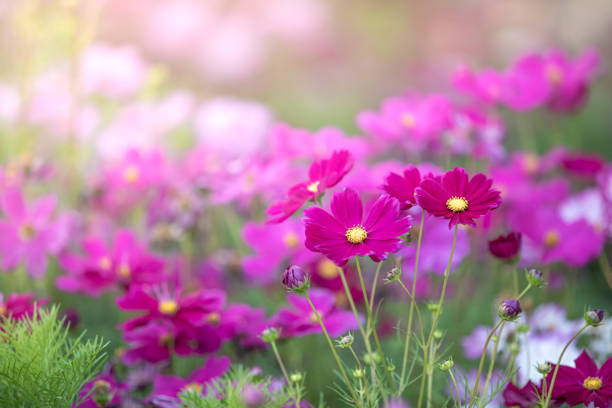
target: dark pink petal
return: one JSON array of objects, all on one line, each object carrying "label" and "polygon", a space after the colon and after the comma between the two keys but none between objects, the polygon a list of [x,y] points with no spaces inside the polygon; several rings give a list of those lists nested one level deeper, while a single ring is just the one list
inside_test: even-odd
[{"label": "dark pink petal", "polygon": [[464,169],[460,168],[454,168],[454,169],[445,173],[442,177],[442,185],[445,190],[449,192],[451,196],[456,196],[461,197],[465,196],[466,189],[468,184],[468,177]]},{"label": "dark pink petal", "polygon": [[347,229],[362,223],[363,217],[363,208],[361,200],[358,193],[353,188],[345,188],[343,191],[335,193],[332,198],[330,207],[333,214],[343,226]]},{"label": "dark pink petal", "polygon": [[396,199],[388,195],[381,195],[375,202],[371,208],[369,213],[364,221],[363,226],[368,233],[368,234],[373,233],[383,228],[387,225],[394,222],[397,218],[399,214],[399,201]]},{"label": "dark pink petal", "polygon": [[121,298],[117,298],[116,301],[118,307],[124,310],[134,310],[157,311],[159,303],[153,296],[147,293],[143,289],[138,288],[129,292]]},{"label": "dark pink petal", "polygon": [[585,350],[580,355],[575,361],[575,368],[581,372],[585,377],[592,376],[596,376],[598,372],[598,368],[596,363],[594,361],[588,354]]}]

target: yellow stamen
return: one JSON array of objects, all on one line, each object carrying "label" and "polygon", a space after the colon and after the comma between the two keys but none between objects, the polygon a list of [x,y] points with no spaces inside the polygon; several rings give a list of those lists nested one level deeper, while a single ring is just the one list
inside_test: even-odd
[{"label": "yellow stamen", "polygon": [[416,120],[413,114],[409,113],[404,113],[401,117],[401,121],[404,126],[409,129],[413,128],[416,124]]},{"label": "yellow stamen", "polygon": [[456,213],[457,212],[462,212],[468,209],[468,202],[466,198],[462,197],[453,196],[446,201],[446,207],[450,210]]},{"label": "yellow stamen", "polygon": [[317,272],[318,270],[319,275],[326,279],[333,279],[337,277],[339,272],[338,273],[338,268],[334,262],[326,258],[319,263],[317,267]]},{"label": "yellow stamen", "polygon": [[311,183],[306,187],[307,189],[307,190],[315,194],[318,193],[320,181],[316,181]]},{"label": "yellow stamen", "polygon": [[178,309],[178,304],[173,300],[164,300],[159,303],[159,311],[163,314],[170,315],[175,315]]},{"label": "yellow stamen", "polygon": [[220,314],[216,312],[212,312],[207,315],[206,321],[210,323],[215,325],[219,323],[220,321]]},{"label": "yellow stamen", "polygon": [[95,390],[96,389],[105,388],[103,389],[108,389],[110,388],[110,384],[108,381],[102,380],[97,380],[94,384],[92,388]]},{"label": "yellow stamen", "polygon": [[319,321],[317,316],[313,311],[310,315],[310,319],[312,323],[318,323],[318,321]]},{"label": "yellow stamen", "polygon": [[589,389],[587,390],[594,391],[598,390],[603,387],[602,386],[602,381],[600,378],[596,377],[588,377],[584,380],[583,384],[584,388]]},{"label": "yellow stamen", "polygon": [[202,386],[201,384],[193,382],[188,384],[184,387],[184,390],[190,392],[188,391],[199,393],[201,392],[203,387]]},{"label": "yellow stamen", "polygon": [[558,232],[554,230],[551,230],[546,233],[544,240],[545,245],[548,247],[553,247],[557,246],[560,240],[560,237]]},{"label": "yellow stamen", "polygon": [[296,233],[292,232],[287,232],[283,237],[283,241],[285,245],[289,248],[295,248],[298,244],[298,237]]},{"label": "yellow stamen", "polygon": [[554,85],[559,85],[561,82],[563,78],[563,73],[559,66],[555,64],[550,64],[546,67],[545,72],[545,74],[550,83]]},{"label": "yellow stamen", "polygon": [[131,270],[129,266],[125,264],[121,264],[117,270],[118,275],[122,277],[123,278],[129,278],[131,275]]},{"label": "yellow stamen", "polygon": [[112,262],[109,257],[101,257],[98,261],[98,265],[101,269],[105,270],[109,270],[111,268],[112,264]]},{"label": "yellow stamen", "polygon": [[365,229],[361,225],[357,225],[348,229],[345,234],[348,241],[353,244],[359,244],[363,242],[367,237],[367,233]]},{"label": "yellow stamen", "polygon": [[22,241],[28,241],[32,239],[35,235],[36,231],[34,227],[30,224],[26,223],[21,226],[19,230],[19,235]]},{"label": "yellow stamen", "polygon": [[0,305],[0,316],[5,315],[7,312],[7,308],[4,304]]},{"label": "yellow stamen", "polygon": [[137,181],[139,179],[140,175],[140,171],[138,167],[133,165],[126,167],[123,173],[123,177],[126,183],[133,183]]}]

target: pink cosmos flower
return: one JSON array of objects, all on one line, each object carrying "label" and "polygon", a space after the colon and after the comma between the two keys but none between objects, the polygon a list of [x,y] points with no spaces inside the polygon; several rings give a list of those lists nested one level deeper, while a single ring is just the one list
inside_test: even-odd
[{"label": "pink cosmos flower", "polygon": [[244,257],[242,263],[245,274],[250,281],[263,284],[268,284],[277,281],[279,271],[285,267],[287,262],[295,264],[305,264],[314,260],[316,255],[304,248],[304,225],[296,220],[288,220],[281,224],[268,224],[260,225],[250,222],[243,227],[243,239],[254,250],[255,254]]},{"label": "pink cosmos flower", "polygon": [[18,320],[22,319],[26,317],[31,317],[34,313],[35,309],[45,305],[48,301],[48,299],[40,299],[33,301],[35,295],[32,293],[25,293],[21,294],[17,293],[11,293],[5,299],[3,294],[0,292],[0,317],[9,317]]},{"label": "pink cosmos flower", "polygon": [[137,241],[133,233],[128,230],[119,230],[116,235],[112,247],[108,247],[101,238],[93,237],[85,240],[82,245],[87,255],[65,254],[60,257],[61,266],[66,270],[67,274],[57,278],[57,287],[68,292],[81,292],[93,296],[97,296],[106,291],[121,288],[128,289],[133,285],[155,284],[164,280],[164,261],[160,258],[147,251],[146,247]]},{"label": "pink cosmos flower", "polygon": [[386,177],[383,189],[390,195],[398,199],[401,204],[401,209],[404,210],[416,205],[415,189],[421,184],[421,175],[418,168],[410,164],[404,171],[402,175],[392,172]]},{"label": "pink cosmos flower", "polygon": [[343,191],[335,193],[332,198],[330,207],[332,214],[318,207],[312,207],[305,210],[305,223],[306,247],[312,251],[322,253],[338,265],[343,266],[352,256],[369,256],[376,262],[386,258],[388,253],[392,253],[398,250],[402,241],[399,237],[410,230],[410,222],[408,217],[400,217],[400,204],[396,199],[388,195],[382,195],[373,203],[364,218],[362,201],[356,191],[347,187]]},{"label": "pink cosmos flower", "polygon": [[181,290],[177,289],[171,293],[167,288],[163,287],[145,289],[141,287],[133,287],[123,296],[115,300],[121,310],[132,311],[145,311],[144,315],[127,320],[120,325],[121,329],[130,330],[142,326],[153,320],[165,320],[171,322],[175,328],[189,331],[195,328],[210,324],[210,319],[216,319],[225,304],[226,296],[223,291],[214,289],[200,291],[186,295],[182,295]]},{"label": "pink cosmos flower", "polygon": [[[163,396],[175,398],[182,392],[189,390],[206,393],[205,387],[214,379],[223,375],[229,369],[231,362],[228,357],[218,357],[210,356],[202,368],[197,369],[186,379],[176,376],[170,376],[156,375],[153,385],[153,392],[149,398],[155,403],[156,397]],[[175,403],[179,403],[178,398]]]},{"label": "pink cosmos flower", "polygon": [[[300,295],[292,294],[288,294],[287,299],[291,306],[289,309],[281,309],[272,319],[272,325],[280,329],[281,336],[286,337],[301,337],[310,334],[322,332],[320,325],[315,316],[306,298]],[[309,297],[320,315],[331,337],[336,337],[341,335],[348,331],[358,327],[357,323],[352,312],[337,308],[334,303],[334,297],[332,293],[324,289],[313,288],[309,290]]]},{"label": "pink cosmos flower", "polygon": [[21,192],[18,187],[6,187],[0,197],[4,218],[0,220],[0,255],[3,269],[11,269],[17,267],[22,261],[29,275],[33,277],[41,277],[45,272],[47,264],[47,256],[57,254],[62,248],[67,240],[70,220],[67,216],[61,216],[55,219],[52,218],[57,206],[57,202],[55,196],[46,196],[35,201],[31,205],[27,205]]},{"label": "pink cosmos flower", "polygon": [[354,161],[353,156],[346,150],[334,151],[329,159],[318,160],[313,162],[309,169],[308,175],[309,181],[299,183],[290,188],[287,194],[289,198],[284,201],[280,201],[274,204],[266,211],[268,215],[273,216],[267,221],[270,223],[277,223],[282,222],[288,218],[300,208],[308,200],[316,200],[325,190],[334,186],[340,182],[348,172],[352,169]]},{"label": "pink cosmos flower", "polygon": [[131,330],[126,330],[123,335],[123,340],[128,344],[122,359],[126,365],[131,365],[141,361],[156,363],[168,360],[174,352],[178,356],[200,355],[217,351],[221,345],[221,339],[216,329],[208,325],[194,328],[189,331],[177,328],[167,321],[151,321],[143,326],[137,327]]},{"label": "pink cosmos flower", "polygon": [[222,336],[225,339],[233,339],[238,341],[243,348],[262,347],[266,345],[261,338],[261,333],[265,328],[270,326],[270,322],[263,308],[254,308],[245,304],[235,304],[230,306],[220,314],[218,326]]},{"label": "pink cosmos flower", "polygon": [[[587,405],[593,403],[596,408],[608,408],[612,403],[612,358],[609,358],[600,368],[584,350],[575,361],[575,368],[563,365],[560,366],[552,393],[552,398],[564,400],[571,406],[575,406],[579,404]],[[547,383],[550,384],[553,374],[552,372],[547,375]]]},{"label": "pink cosmos flower", "polygon": [[[502,395],[504,399],[504,404],[508,407],[531,408],[537,407],[540,401],[538,396],[542,394],[541,386],[537,386],[530,381],[529,381],[521,388],[519,388],[511,382],[507,384],[503,391]],[[558,405],[553,402],[553,406]]]},{"label": "pink cosmos flower", "polygon": [[429,213],[438,217],[449,219],[449,228],[457,224],[469,225],[475,227],[474,220],[490,212],[501,204],[500,192],[491,188],[493,182],[483,174],[477,174],[470,179],[464,169],[456,168],[445,173],[440,179],[424,179],[421,184],[416,190],[418,204]]}]

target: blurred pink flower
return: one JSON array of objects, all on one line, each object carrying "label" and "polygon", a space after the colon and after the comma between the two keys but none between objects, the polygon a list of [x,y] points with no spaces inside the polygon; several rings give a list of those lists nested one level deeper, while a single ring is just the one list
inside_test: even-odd
[{"label": "blurred pink flower", "polygon": [[22,261],[25,265],[25,269],[31,277],[42,277],[45,273],[47,265],[47,256],[57,254],[63,247],[67,241],[69,232],[70,220],[68,216],[53,217],[57,204],[55,196],[46,196],[35,201],[27,206],[21,191],[18,187],[7,187],[2,191],[1,198],[2,209],[4,213],[4,218],[0,220],[0,250],[3,269],[11,269],[17,267]]},{"label": "blurred pink flower", "polygon": [[33,293],[11,293],[5,299],[4,294],[0,293],[0,317],[9,317],[16,320],[20,320],[27,317],[31,317],[34,313],[35,309],[44,306],[49,301],[46,298],[34,300],[35,296]]},{"label": "blurred pink flower", "polygon": [[68,254],[63,254],[60,259],[61,266],[65,269],[67,273],[57,278],[56,284],[59,289],[69,292],[81,292],[93,296],[98,296],[105,291],[121,289],[128,289],[133,285],[137,286],[162,282],[165,276],[164,271],[164,260],[147,251],[145,246],[138,242],[133,233],[128,230],[121,230],[116,233],[112,247],[107,246],[102,239],[95,237],[90,238],[83,241],[84,255]]}]

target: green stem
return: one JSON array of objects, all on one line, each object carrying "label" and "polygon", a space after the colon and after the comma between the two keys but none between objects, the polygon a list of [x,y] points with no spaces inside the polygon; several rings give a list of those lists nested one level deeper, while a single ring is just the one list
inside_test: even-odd
[{"label": "green stem", "polygon": [[440,298],[429,335],[427,342],[424,347],[424,364],[421,381],[418,403],[417,407],[420,408],[422,404],[426,373],[426,369],[429,363],[428,358],[428,352],[433,336],[434,331],[435,331],[442,308],[443,303],[445,298],[445,294],[450,272],[453,257],[455,249],[458,231],[458,223],[455,226],[451,250],[448,263],[444,273],[444,279]]},{"label": "green stem", "polygon": [[558,359],[554,370],[550,385],[546,393],[546,399],[543,408],[548,408],[551,399],[552,393],[558,372],[563,356],[570,345],[589,325],[586,322],[582,327],[568,342],[563,349]]},{"label": "green stem", "polygon": [[306,292],[305,296],[308,302],[314,313],[316,318],[319,323],[338,366],[348,388],[349,392],[354,400],[358,407],[363,407],[357,396],[353,388],[352,384],[349,380],[341,361],[336,351],[332,341],[323,322],[322,318],[312,302],[310,298]]},{"label": "green stem", "polygon": [[270,343],[279,365],[291,392],[292,396],[297,400],[297,396],[294,389],[287,372],[282,359],[279,352],[278,351],[275,341],[271,341]]},{"label": "green stem", "polygon": [[492,337],[497,330],[504,321],[505,320],[500,320],[493,328],[489,334],[484,345],[480,360],[476,379],[474,387],[470,398],[470,402],[468,408],[472,407],[475,400],[482,371],[487,350],[488,345]]},{"label": "green stem", "polygon": [[[404,381],[406,373],[409,349],[412,331],[412,323],[414,311],[416,307],[415,294],[418,275],[418,270],[424,223],[425,215],[425,210],[422,210],[418,236],[413,275],[412,290],[410,298],[411,300],[409,312],[408,323],[403,355],[402,366],[400,381],[400,394],[404,386]],[[399,283],[401,283],[407,293],[408,293],[400,277]],[[423,331],[422,322],[421,323],[421,331]]]},{"label": "green stem", "polygon": [[395,389],[387,364],[378,335],[376,329],[375,324],[373,320],[372,305],[369,303],[364,281],[360,266],[359,259],[357,255],[355,259],[359,278],[364,298],[366,308],[368,316],[367,325],[367,334],[372,333],[379,353],[387,381],[389,385],[392,392],[395,393]]},{"label": "green stem", "polygon": [[[420,332],[422,343],[425,344],[424,329],[424,327],[421,313],[420,312],[419,308],[415,308],[418,321],[420,329]],[[399,279],[398,282],[403,289],[410,298],[413,302],[414,301],[414,297],[410,292],[403,282]]]},{"label": "green stem", "polygon": [[451,378],[453,385],[455,389],[455,393],[456,395],[455,400],[456,408],[461,408],[461,405],[459,391],[456,380],[451,368],[450,370],[449,368],[449,374]]},{"label": "green stem", "polygon": [[516,299],[517,301],[521,299],[531,288],[532,287],[531,283],[528,283],[528,284],[522,292],[518,295]]},{"label": "green stem", "polygon": [[[433,364],[430,364],[427,373],[428,382],[427,387],[427,398],[426,402],[427,408],[431,408],[431,402],[433,382]],[[431,360],[434,362],[437,349],[435,340],[430,344],[430,352]]]},{"label": "green stem", "polygon": [[487,376],[484,388],[482,393],[483,397],[479,406],[480,408],[484,407],[485,399],[489,385],[491,380],[496,358],[498,347],[500,342],[504,327],[505,322],[500,325],[499,331],[497,337],[494,341],[494,345],[493,352],[490,363],[488,369]]},{"label": "green stem", "polygon": [[374,279],[370,296],[370,305],[374,305],[374,299],[377,286],[377,283],[382,265],[382,262],[379,262],[375,273]]},{"label": "green stem", "polygon": [[[359,358],[355,352],[352,346],[349,346],[349,349],[355,360],[360,370],[365,374],[365,372]],[[369,397],[368,384],[367,380],[363,381],[365,385],[366,400],[369,404]]]},{"label": "green stem", "polygon": [[[352,311],[354,315],[356,320],[366,348],[366,352],[371,356],[372,354],[372,350],[369,338],[366,334],[362,324],[355,304],[343,270],[341,267],[338,267],[339,272],[344,289]],[[375,361],[370,357],[369,362],[371,367],[372,381],[374,383],[376,379],[376,372]],[[386,395],[383,388],[383,398],[386,402]]]}]

